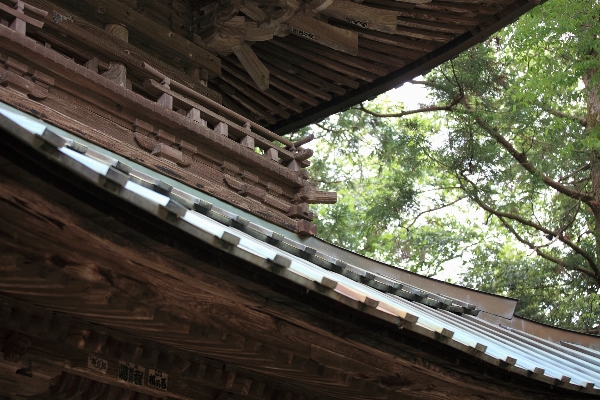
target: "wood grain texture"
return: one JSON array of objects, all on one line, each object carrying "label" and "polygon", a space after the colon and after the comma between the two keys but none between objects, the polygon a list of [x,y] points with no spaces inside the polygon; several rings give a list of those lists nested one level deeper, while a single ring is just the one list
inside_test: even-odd
[{"label": "wood grain texture", "polygon": [[316,19],[305,16],[296,15],[287,21],[290,27],[291,33],[306,40],[310,40],[330,48],[352,55],[356,55],[358,50],[358,38],[357,34],[348,30],[334,27]]},{"label": "wood grain texture", "polygon": [[335,0],[332,4],[321,12],[321,14],[364,28],[393,34],[396,30],[396,22],[398,14],[396,11],[378,9],[354,2],[343,0]]},{"label": "wood grain texture", "polygon": [[269,71],[261,62],[248,44],[244,43],[239,46],[233,48],[233,52],[258,87],[263,91],[267,90],[269,87]]}]

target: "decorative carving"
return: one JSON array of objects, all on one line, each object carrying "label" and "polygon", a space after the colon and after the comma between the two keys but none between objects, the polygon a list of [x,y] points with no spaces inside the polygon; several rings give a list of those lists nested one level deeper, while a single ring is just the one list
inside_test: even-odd
[{"label": "decorative carving", "polygon": [[4,359],[8,361],[15,362],[19,362],[26,353],[27,348],[31,346],[31,341],[25,336],[19,333],[15,332],[7,339],[4,345]]}]

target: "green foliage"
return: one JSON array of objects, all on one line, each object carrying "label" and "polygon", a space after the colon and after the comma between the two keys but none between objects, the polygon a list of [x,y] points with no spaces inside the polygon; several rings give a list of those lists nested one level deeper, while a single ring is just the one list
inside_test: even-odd
[{"label": "green foliage", "polygon": [[598,326],[600,275],[600,110],[600,51],[600,17],[598,1],[550,0],[492,38],[429,73],[419,84],[428,87],[437,112],[406,116],[402,106],[385,97],[365,105],[366,111],[358,107],[329,118],[311,129],[320,137],[312,171],[313,178],[323,189],[338,191],[338,204],[318,207],[319,236],[336,244],[413,271],[433,276],[461,264],[467,271],[461,276],[444,274],[478,289],[520,298],[519,313],[526,317],[565,327],[585,330]]}]

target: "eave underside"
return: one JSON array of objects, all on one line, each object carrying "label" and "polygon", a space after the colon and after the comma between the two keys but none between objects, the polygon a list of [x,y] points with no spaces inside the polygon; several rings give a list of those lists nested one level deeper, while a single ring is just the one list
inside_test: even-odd
[{"label": "eave underside", "polygon": [[[128,78],[136,91],[150,97],[139,78],[139,62],[144,61],[202,94],[215,99],[244,117],[254,121],[280,134],[286,134],[398,86],[448,60],[512,22],[538,3],[524,0],[480,1],[475,0],[445,1],[437,0],[408,2],[389,0],[368,0],[353,2],[366,17],[379,13],[386,21],[385,32],[372,27],[365,28],[349,23],[355,19],[327,11],[301,11],[315,2],[299,2],[300,6],[283,28],[273,34],[272,19],[261,20],[260,16],[270,9],[265,4],[283,4],[287,1],[259,0],[230,3],[238,6],[226,16],[217,15],[217,22],[199,17],[202,4],[181,0],[166,2],[155,0],[89,0],[81,1],[59,0],[29,0],[30,4],[50,12],[43,20],[44,28],[28,27],[28,34],[84,64],[94,57],[98,58],[98,68],[103,71],[114,61],[138,61],[128,65]],[[124,54],[102,48],[107,39],[93,32],[108,24],[122,24],[129,32],[128,43],[123,44]],[[314,27],[313,40],[294,30],[294,17]],[[353,37],[348,45],[335,35]],[[320,40],[329,33],[334,35],[330,42]],[[259,17],[248,11],[251,2]],[[321,0],[325,3],[342,2],[346,0]],[[236,49],[244,45],[244,54]]]}]

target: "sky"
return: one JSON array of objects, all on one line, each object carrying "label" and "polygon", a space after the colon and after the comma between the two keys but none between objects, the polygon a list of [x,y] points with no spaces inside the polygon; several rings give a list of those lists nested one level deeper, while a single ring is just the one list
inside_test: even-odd
[{"label": "sky", "polygon": [[[405,103],[405,110],[411,110],[419,108],[419,104],[425,104],[429,103],[427,98],[428,90],[424,86],[420,85],[415,85],[408,82],[398,88],[393,89],[383,94],[395,99],[400,102]],[[418,80],[422,79],[422,76],[415,79]]]}]

